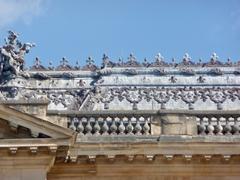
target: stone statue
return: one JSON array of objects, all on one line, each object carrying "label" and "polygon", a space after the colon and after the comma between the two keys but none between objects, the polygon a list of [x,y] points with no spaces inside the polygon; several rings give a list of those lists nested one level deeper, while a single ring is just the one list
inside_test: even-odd
[{"label": "stone statue", "polygon": [[12,31],[8,31],[8,36],[6,40],[5,38],[5,42],[6,44],[2,47],[0,49],[0,77],[4,76],[5,77],[12,77],[21,75],[26,76],[23,71],[24,60],[25,54],[29,52],[31,48],[35,46],[35,44],[30,43],[26,43],[22,44],[17,38],[18,38],[18,34]]}]

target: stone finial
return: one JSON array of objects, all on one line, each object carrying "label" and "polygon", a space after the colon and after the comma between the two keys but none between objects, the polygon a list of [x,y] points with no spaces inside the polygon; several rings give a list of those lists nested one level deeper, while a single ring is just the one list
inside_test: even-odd
[{"label": "stone finial", "polygon": [[37,68],[40,67],[41,63],[40,59],[38,58],[40,57],[36,57],[35,60],[34,64],[36,68],[37,66]]},{"label": "stone finial", "polygon": [[89,66],[94,64],[94,61],[92,57],[90,56],[89,56],[86,61],[87,65],[89,65]]},{"label": "stone finial", "polygon": [[211,62],[215,63],[216,62],[217,62],[219,57],[217,55],[214,51],[211,56]]},{"label": "stone finial", "polygon": [[120,57],[118,60],[119,65],[120,64],[123,64],[123,59]]},{"label": "stone finial", "polygon": [[184,57],[183,55],[183,61],[186,62],[190,62],[191,60],[191,58],[188,53],[185,53]]},{"label": "stone finial", "polygon": [[79,61],[77,60],[75,64],[75,69],[79,70],[80,68]]},{"label": "stone finial", "polygon": [[104,53],[102,59],[102,63],[105,68],[109,63],[109,61],[110,61],[108,56]]},{"label": "stone finial", "polygon": [[102,58],[103,62],[110,60],[109,59],[109,57],[104,53]]},{"label": "stone finial", "polygon": [[225,64],[229,65],[232,65],[232,61],[230,57],[227,59],[227,63]]},{"label": "stone finial", "polygon": [[128,58],[129,61],[132,62],[136,62],[136,57],[132,54],[134,53],[130,53],[129,57]]},{"label": "stone finial", "polygon": [[63,67],[66,67],[68,63],[68,59],[67,61],[66,57],[63,57],[61,61],[60,62]]},{"label": "stone finial", "polygon": [[164,58],[159,52],[155,57],[155,61],[158,63],[162,62],[163,60],[164,62]]}]

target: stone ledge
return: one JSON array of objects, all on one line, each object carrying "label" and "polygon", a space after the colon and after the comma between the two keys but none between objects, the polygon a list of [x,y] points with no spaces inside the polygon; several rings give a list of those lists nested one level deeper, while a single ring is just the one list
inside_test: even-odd
[{"label": "stone ledge", "polygon": [[135,135],[104,135],[100,136],[88,135],[84,135],[82,136],[78,136],[77,140],[75,141],[78,143],[87,143],[91,144],[98,143],[145,143],[170,142],[183,142],[196,143],[200,142],[213,143],[240,143],[240,135],[222,136],[204,136],[176,135],[167,135],[153,136],[143,135],[139,136]]}]

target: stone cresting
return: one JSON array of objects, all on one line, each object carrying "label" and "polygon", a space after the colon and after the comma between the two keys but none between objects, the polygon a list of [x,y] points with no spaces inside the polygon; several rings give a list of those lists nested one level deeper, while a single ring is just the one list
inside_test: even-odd
[{"label": "stone cresting", "polygon": [[6,44],[1,47],[0,55],[1,59],[0,66],[0,74],[1,78],[0,87],[0,99],[2,102],[11,101],[32,101],[45,100],[49,101],[48,110],[84,110],[88,111],[123,110],[208,110],[240,110],[240,62],[228,60],[225,62],[220,61],[216,53],[213,53],[208,63],[201,60],[194,62],[188,53],[184,55],[181,62],[177,63],[175,59],[170,62],[164,60],[164,58],[160,53],[155,56],[154,62],[150,62],[146,58],[143,62],[139,62],[132,52],[125,63],[122,58],[116,62],[112,61],[106,54],[103,55],[101,68],[95,65],[92,57],[88,57],[84,66],[80,67],[78,61],[75,66],[71,65],[66,57],[62,58],[60,65],[54,67],[51,61],[48,67],[41,64],[41,59],[37,57],[33,66],[28,69],[24,68],[24,56],[34,44],[28,43],[22,44],[18,39],[18,34],[9,30],[9,35],[6,40]]}]

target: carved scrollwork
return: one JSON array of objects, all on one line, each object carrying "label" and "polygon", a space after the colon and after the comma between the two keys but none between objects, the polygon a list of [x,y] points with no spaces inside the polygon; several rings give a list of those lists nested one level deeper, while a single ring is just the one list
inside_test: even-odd
[{"label": "carved scrollwork", "polygon": [[218,88],[214,89],[216,88],[212,89],[209,91],[209,96],[211,100],[217,104],[217,109],[220,110],[222,109],[222,103],[227,99],[227,95],[225,91],[224,90],[220,88]]},{"label": "carved scrollwork", "polygon": [[137,105],[142,99],[142,97],[140,93],[140,89],[138,89],[135,87],[133,88],[126,88],[125,91],[126,93],[124,95],[126,98],[126,100],[133,104],[133,110],[137,110]]},{"label": "carved scrollwork", "polygon": [[194,109],[193,105],[198,99],[198,95],[197,90],[190,87],[188,88],[181,89],[181,91],[180,95],[183,101],[187,103],[189,105],[189,109],[191,110]]},{"label": "carved scrollwork", "polygon": [[109,90],[107,89],[101,93],[100,101],[103,103],[104,103],[104,109],[109,109],[109,104],[112,100],[113,102],[114,97],[111,91],[113,90]]},{"label": "carved scrollwork", "polygon": [[153,92],[153,99],[160,104],[161,104],[161,109],[166,109],[165,105],[170,99],[171,95],[169,91],[169,89],[165,89],[163,86],[161,89],[159,88],[152,90]]},{"label": "carved scrollwork", "polygon": [[[194,88],[189,86],[182,88],[167,88],[163,87],[159,88],[160,87],[153,88],[139,87],[135,87],[109,88],[107,91],[103,91],[98,101],[104,103],[105,109],[108,109],[108,104],[113,101],[114,97],[121,102],[125,100],[131,103],[133,106],[132,108],[136,110],[138,109],[138,104],[144,99],[148,103],[154,101],[160,104],[161,109],[166,109],[166,104],[171,100],[177,101],[181,100],[187,104],[189,109],[191,110],[195,108],[194,105],[197,101],[202,101],[202,103],[208,103],[209,100],[217,104],[217,109],[222,109],[222,104],[227,100],[225,99],[230,99],[232,102],[236,100],[240,100],[240,89],[236,88],[232,89],[233,88]],[[96,93],[93,97],[97,97]]]}]

